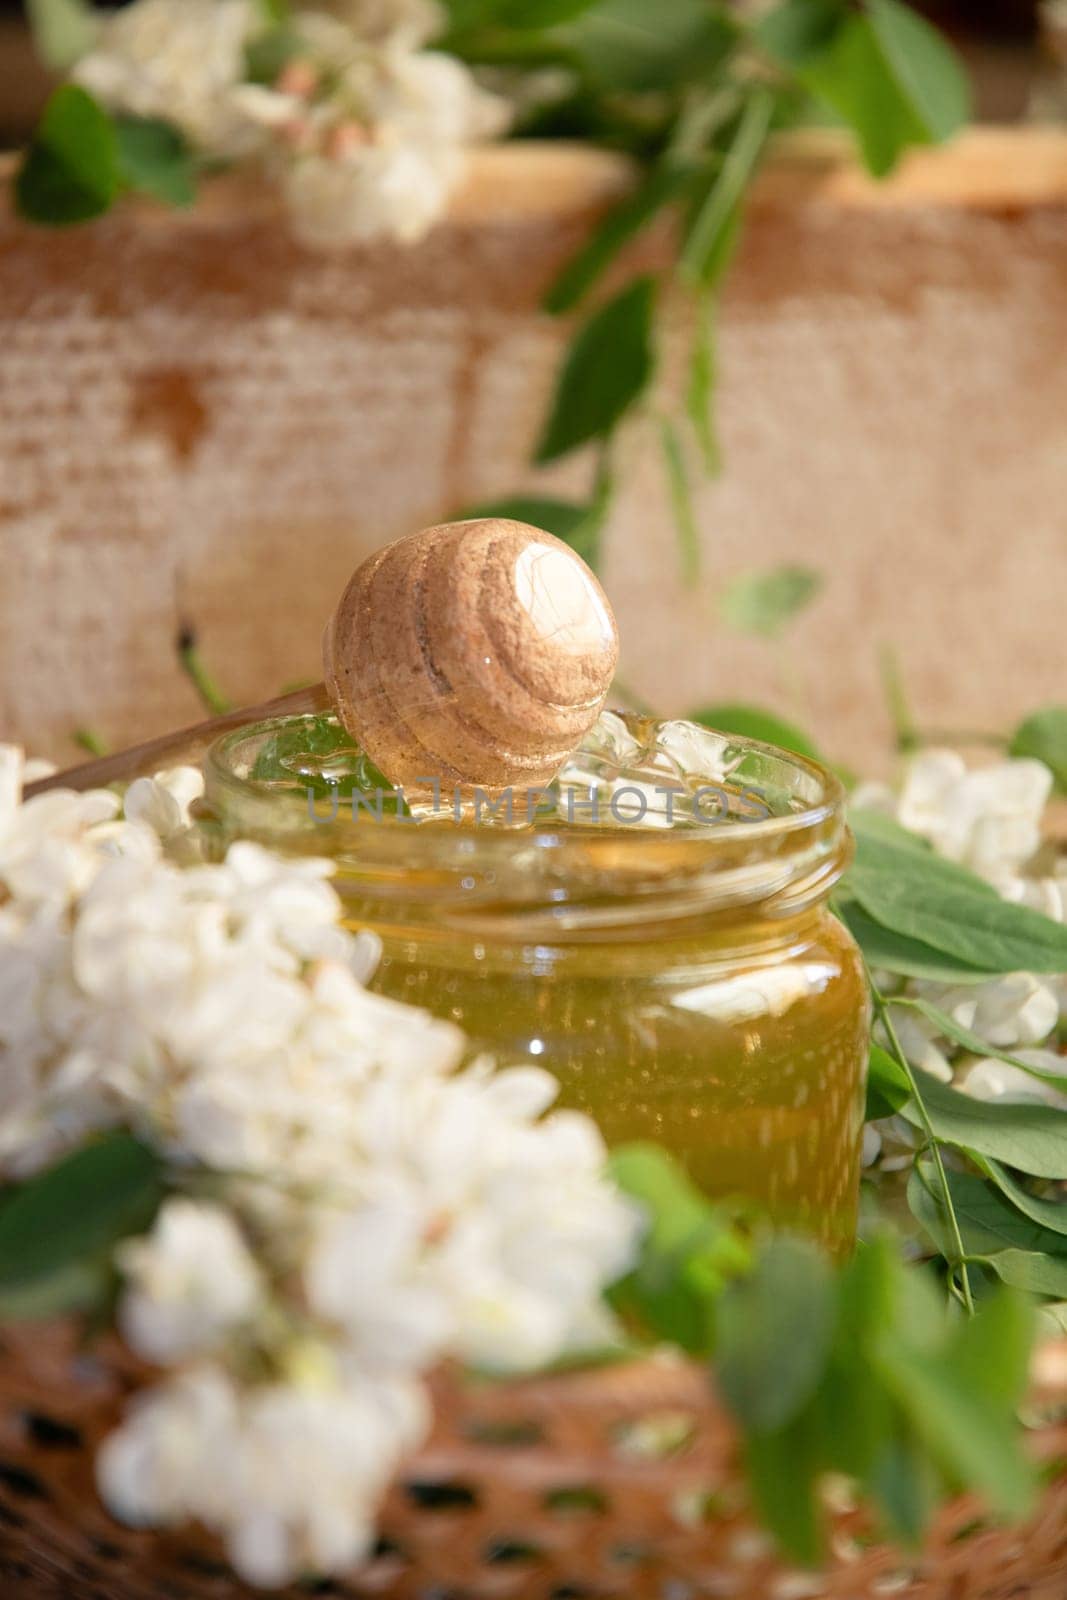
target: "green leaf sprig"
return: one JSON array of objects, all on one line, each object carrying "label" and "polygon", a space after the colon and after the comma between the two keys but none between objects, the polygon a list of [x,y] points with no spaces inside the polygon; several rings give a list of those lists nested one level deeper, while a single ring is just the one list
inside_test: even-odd
[{"label": "green leaf sprig", "polygon": [[[871,172],[886,174],[909,146],[949,138],[968,116],[968,83],[940,33],[900,0],[785,0],[756,22],[718,0],[555,0],[448,0],[438,48],[469,63],[512,74],[517,86],[551,66],[558,88],[515,129],[520,136],[581,138],[633,156],[641,175],[548,288],[543,305],[554,315],[580,314],[535,452],[536,464],[552,464],[585,445],[596,445],[600,466],[576,522],[589,531],[603,522],[606,505],[603,466],[620,426],[646,406],[658,366],[662,293],[673,278],[690,294],[694,310],[683,416],[659,421],[662,466],[676,522],[682,579],[693,586],[701,576],[700,541],[691,488],[690,453],[712,474],[721,457],[712,417],[717,365],[714,344],[716,294],[737,246],[747,194],[773,134],[815,112],[849,127]],[[192,204],[200,165],[177,128],[159,119],[112,115],[73,83],[56,90],[18,172],[15,201],[22,215],[39,224],[66,225],[99,217],[125,192],[136,190],[178,207]],[[729,626],[773,634],[816,592],[811,573],[788,568],[765,577],[745,575],[721,595],[721,612]],[[29,0],[41,55],[55,68],[67,70],[93,45],[101,22],[85,0]],[[287,0],[258,0],[260,24],[246,46],[248,81],[269,84],[300,49],[299,24]],[[631,277],[589,312],[584,305],[626,248],[666,220],[676,236],[674,267]]]},{"label": "green leaf sprig", "polygon": [[[950,1290],[972,1311],[981,1285],[990,1277],[1060,1301],[1067,1297],[1067,1205],[1041,1188],[1067,1182],[1067,1113],[1040,1102],[985,1102],[943,1083],[908,1062],[894,1026],[893,1015],[911,1010],[966,1052],[1000,1060],[1062,1092],[1067,1090],[1067,1075],[1041,1071],[1011,1051],[989,1043],[923,996],[885,995],[872,979],[872,996],[889,1047],[872,1046],[867,1115],[874,1119],[899,1113],[921,1136],[908,1189],[910,1208],[933,1249],[945,1259]],[[836,908],[861,946],[868,969],[955,985],[977,983],[1018,970],[1058,975],[1067,972],[1067,928],[1027,908],[1002,900],[985,882],[934,853],[925,842],[883,817],[858,811],[851,817],[857,841],[856,858],[844,881]]]},{"label": "green leaf sprig", "polygon": [[1010,742],[1008,753],[1013,757],[1035,759],[1045,764],[1052,773],[1057,790],[1061,793],[1067,793],[1067,706],[1052,706],[1039,711],[1026,718],[1016,730]]},{"label": "green leaf sprig", "polygon": [[175,206],[190,206],[195,196],[195,164],[185,140],[175,128],[160,119],[110,115],[78,84],[64,84],[53,93],[14,180],[16,205],[21,216],[40,225],[61,226],[87,221],[104,214],[124,191],[140,191]]},{"label": "green leaf sprig", "polygon": [[[695,302],[683,423],[659,423],[663,469],[675,519],[682,577],[690,585],[701,576],[687,456],[691,449],[709,472],[718,471],[719,449],[710,415],[716,372],[714,337],[716,293],[737,247],[746,196],[773,134],[814,112],[849,127],[872,174],[887,174],[908,147],[947,139],[968,117],[966,75],[941,35],[902,0],[786,0],[756,22],[713,0],[659,0],[653,11],[643,0],[578,0],[537,7],[511,0],[453,0],[442,46],[469,61],[516,73],[551,66],[560,86],[555,101],[540,107],[517,128],[520,135],[578,137],[625,151],[641,164],[641,176],[549,286],[543,304],[553,316],[580,312],[625,250],[651,229],[670,224],[677,240],[674,267],[654,275],[661,290],[675,279]],[[579,321],[558,376],[550,414],[535,455],[539,464],[549,463],[594,440],[607,447],[622,424],[646,408],[658,365],[660,302],[647,273],[623,285]],[[750,576],[720,598],[729,625],[772,633],[815,593],[790,570],[770,576],[764,592]]]},{"label": "green leaf sprig", "polygon": [[112,1251],[121,1239],[148,1229],[165,1194],[163,1167],[156,1155],[126,1133],[113,1133],[88,1144],[5,1195],[0,1191],[0,1321],[24,1318],[43,1318],[97,1308],[106,1302],[113,1278]]},{"label": "green leaf sprig", "polygon": [[893,1241],[881,1233],[836,1271],[813,1244],[787,1235],[769,1239],[728,1205],[710,1203],[658,1147],[640,1145],[618,1148],[611,1156],[612,1177],[647,1212],[647,1229],[638,1264],[611,1293],[616,1309],[631,1328],[651,1339],[668,1339],[710,1364],[712,1380],[742,1431],[751,1500],[784,1551],[796,1561],[815,1566],[825,1553],[821,1483],[829,1472],[855,1479],[891,1538],[919,1546],[938,1502],[958,1489],[974,1490],[999,1514],[1021,1516],[1031,1503],[1036,1478],[1023,1450],[1015,1413],[1025,1391],[1035,1318],[1022,1294],[1006,1286],[985,1296],[972,1318],[962,1319],[947,1306],[927,1269],[905,1266]]}]

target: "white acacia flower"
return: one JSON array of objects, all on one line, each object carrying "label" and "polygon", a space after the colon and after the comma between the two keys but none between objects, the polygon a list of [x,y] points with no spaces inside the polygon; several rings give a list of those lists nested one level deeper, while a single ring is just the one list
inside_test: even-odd
[{"label": "white acacia flower", "polygon": [[465,147],[502,132],[506,120],[503,101],[479,88],[468,69],[453,57],[412,48],[412,30],[387,30],[381,37],[370,21],[368,5],[367,32],[360,19],[309,11],[297,18],[301,54],[272,87],[246,85],[237,90],[235,103],[251,123],[270,134],[282,187],[297,236],[314,248],[332,248],[384,238],[407,244],[421,238],[440,217],[463,170]]},{"label": "white acacia flower", "polygon": [[145,861],[158,858],[158,840],[151,830],[139,823],[118,821],[120,806],[117,797],[106,791],[75,792],[61,789],[49,791],[30,800],[8,815],[0,833],[0,886],[26,905],[65,905],[92,883],[103,858],[125,854]]},{"label": "white acacia flower", "polygon": [[[953,1072],[947,1056],[938,1043],[942,1037],[936,1024],[922,1014],[907,1007],[890,1003],[889,1010],[895,1035],[902,1051],[909,1062],[942,1082],[951,1082]],[[883,1022],[879,1018],[874,1027],[875,1038],[886,1048],[891,1048],[890,1038]]]},{"label": "white acacia flower", "polygon": [[928,1001],[962,1027],[991,1045],[1003,1048],[1037,1044],[1046,1039],[1058,1022],[1059,1004],[1052,982],[1026,972],[1018,972],[978,983],[947,987],[931,983],[915,982],[913,992]]},{"label": "white acacia flower", "polygon": [[127,820],[142,822],[150,826],[164,843],[172,843],[190,824],[190,806],[204,793],[204,779],[200,770],[188,765],[159,771],[153,776],[136,779],[127,789],[123,798],[123,812]]},{"label": "white acacia flower", "polygon": [[309,1305],[325,1322],[343,1327],[350,1349],[372,1370],[380,1371],[395,1363],[425,1367],[439,1357],[455,1330],[451,1303],[426,1270],[436,1220],[414,1192],[401,1185],[398,1193],[372,1201],[358,1210],[325,1212],[307,1259],[304,1278]]},{"label": "white acacia flower", "polygon": [[467,68],[456,58],[443,53],[390,48],[374,58],[362,54],[345,70],[344,90],[383,145],[420,147],[428,151],[459,148],[502,134],[508,120],[504,102],[479,88]]},{"label": "white acacia flower", "polygon": [[199,150],[220,160],[244,154],[255,148],[257,129],[235,110],[231,94],[246,74],[245,48],[255,32],[263,30],[263,15],[255,0],[138,0],[109,16],[99,31],[93,50],[74,67],[73,78],[110,109],[145,117],[157,117],[175,124]]},{"label": "white acacia flower", "polygon": [[279,1383],[242,1389],[218,1366],[190,1368],[138,1397],[121,1427],[105,1441],[96,1461],[101,1496],[117,1518],[134,1526],[153,1526],[195,1519],[221,1535],[238,1573],[248,1582],[272,1588],[307,1572],[344,1571],[360,1559],[371,1539],[378,1502],[402,1459],[420,1443],[427,1425],[427,1407],[420,1387],[404,1377],[363,1381],[337,1369],[333,1377],[313,1384]]},{"label": "white acacia flower", "polygon": [[959,1087],[966,1093],[980,1100],[1026,1103],[1035,1101],[1060,1110],[1067,1110],[1067,1095],[1054,1084],[1043,1080],[1041,1075],[1046,1073],[1061,1078],[1067,1077],[1067,1059],[1050,1050],[1025,1049],[1012,1052],[1035,1071],[1031,1073],[994,1058],[972,1058],[961,1075]]},{"label": "white acacia flower", "polygon": [[638,1214],[603,1183],[604,1147],[589,1119],[563,1112],[532,1122],[556,1092],[555,1082],[535,1068],[491,1073],[482,1066],[456,1077],[381,1077],[367,1087],[363,1181],[371,1206],[323,1220],[309,1258],[306,1281],[309,1303],[322,1317],[338,1322],[369,1360],[377,1360],[394,1339],[400,1348],[446,1348],[481,1366],[515,1370],[542,1364],[606,1332],[592,1312],[602,1286],[617,1277],[631,1260],[639,1229]]},{"label": "white acacia flower", "polygon": [[117,1258],[127,1286],[119,1308],[119,1326],[128,1343],[148,1361],[167,1366],[208,1352],[254,1317],[264,1295],[262,1277],[231,1214],[220,1207],[175,1196],[164,1203],[149,1234],[120,1245]]},{"label": "white acacia flower", "polygon": [[462,1070],[467,1041],[455,1026],[368,991],[379,942],[347,933],[327,863],[281,859],[252,844],[235,844],[221,862],[182,867],[170,858],[198,783],[187,775],[161,775],[131,789],[123,816],[111,793],[52,793],[20,805],[21,762],[0,750],[0,1175],[20,1177],[45,1166],[99,1127],[128,1126],[168,1158],[171,1185],[211,1182],[212,1202],[173,1195],[146,1236],[123,1243],[116,1256],[125,1278],[118,1326],[138,1354],[174,1371],[139,1398],[97,1459],[101,1491],[117,1517],[150,1526],[196,1519],[220,1535],[243,1577],[264,1585],[350,1566],[364,1551],[385,1484],[426,1427],[420,1373],[441,1358],[506,1369],[538,1365],[610,1334],[601,1291],[630,1264],[640,1219],[604,1178],[604,1150],[593,1124],[573,1113],[549,1113],[556,1081],[535,1067],[498,1071],[484,1059]]},{"label": "white acacia flower", "polygon": [[193,1367],[160,1384],[144,1390],[135,1397],[120,1428],[105,1439],[96,1457],[96,1477],[101,1496],[117,1519],[136,1527],[177,1525],[196,1516],[202,1501],[209,1500],[220,1506],[238,1421],[238,1391],[227,1375],[218,1367]]},{"label": "white acacia flower", "polygon": [[424,1440],[429,1411],[421,1387],[406,1377],[342,1379],[334,1387],[278,1385],[251,1394],[245,1402],[233,1463],[235,1470],[223,1533],[236,1570],[251,1582],[272,1587],[305,1571],[332,1572],[348,1570],[368,1552],[380,1499],[402,1460]]},{"label": "white acacia flower", "polygon": [[312,152],[296,158],[283,176],[284,192],[296,235],[306,244],[318,248],[342,247],[383,237],[409,244],[421,238],[441,215],[459,172],[459,158],[456,152],[402,144],[384,146],[358,145],[340,156]]},{"label": "white acacia flower", "polygon": [[1024,905],[1059,923],[1067,923],[1067,871],[1061,863],[1059,870],[1051,874],[1030,878],[1018,877],[1009,875],[997,882],[997,888],[1004,899]]},{"label": "white acacia flower", "polygon": [[1014,875],[1036,853],[1041,841],[1041,818],[1051,791],[1052,777],[1045,764],[1033,760],[1011,759],[971,771],[958,753],[944,749],[926,749],[913,756],[906,765],[898,794],[879,786],[862,786],[854,797],[854,804],[887,811],[903,826],[928,840],[939,853],[993,882]]}]

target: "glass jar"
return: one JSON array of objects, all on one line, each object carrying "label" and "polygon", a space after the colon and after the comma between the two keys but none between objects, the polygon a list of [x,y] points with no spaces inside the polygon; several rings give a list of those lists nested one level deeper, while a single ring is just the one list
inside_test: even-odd
[{"label": "glass jar", "polygon": [[[833,775],[803,758],[692,726],[609,714],[613,760],[605,761],[603,731],[571,764],[582,785],[564,807],[562,792],[536,803],[533,821],[453,820],[450,812],[418,820],[323,789],[332,765],[315,757],[308,718],[308,758],[261,778],[262,754],[282,732],[292,750],[294,719],[245,727],[214,745],[206,763],[205,824],[222,848],[234,837],[253,838],[279,851],[333,857],[349,925],[374,929],[384,949],[374,985],[382,992],[452,1019],[502,1063],[535,1063],[557,1076],[561,1103],[590,1113],[610,1144],[649,1138],[669,1148],[708,1194],[749,1196],[783,1226],[806,1230],[835,1251],[847,1250],[855,1234],[869,1021],[867,991],[858,951],[827,900],[851,853],[842,790]],[[648,792],[664,783],[695,802],[687,812],[648,813]]]}]

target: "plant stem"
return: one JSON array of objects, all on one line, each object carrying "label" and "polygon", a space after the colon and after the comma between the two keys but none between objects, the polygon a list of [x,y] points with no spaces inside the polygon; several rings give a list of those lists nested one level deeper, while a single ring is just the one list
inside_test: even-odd
[{"label": "plant stem", "polygon": [[700,535],[692,501],[687,466],[680,437],[671,420],[665,416],[660,419],[660,436],[678,542],[682,582],[686,588],[693,589],[699,581],[701,569]]},{"label": "plant stem", "polygon": [[101,735],[91,728],[78,728],[71,736],[74,743],[90,755],[97,758],[104,757],[110,753],[108,743]]},{"label": "plant stem", "polygon": [[881,647],[879,654],[880,668],[883,688],[894,731],[895,742],[898,753],[905,754],[914,750],[920,742],[911,710],[907,700],[898,658],[894,646],[886,644]]},{"label": "plant stem", "polygon": [[900,1044],[886,1001],[875,983],[865,960],[867,976],[876,1012],[885,1029],[892,1055],[907,1077],[912,1097],[915,1103],[937,1173],[942,1203],[945,1209],[955,1260],[950,1262],[950,1281],[955,1282],[955,1274],[959,1274],[959,1298],[970,1316],[975,1310],[967,1266],[967,1257],[944,1166],[940,1147],[911,1066]]},{"label": "plant stem", "polygon": [[180,664],[196,690],[206,710],[213,715],[224,715],[233,709],[232,702],[219,687],[202,660],[194,636],[188,633],[179,638],[178,651]]}]

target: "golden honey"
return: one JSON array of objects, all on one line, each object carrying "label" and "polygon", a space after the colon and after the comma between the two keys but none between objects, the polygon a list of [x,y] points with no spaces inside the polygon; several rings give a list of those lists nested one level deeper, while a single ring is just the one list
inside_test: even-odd
[{"label": "golden honey", "polygon": [[434,815],[408,816],[394,797],[376,795],[356,751],[323,751],[323,718],[255,725],[219,742],[207,759],[207,827],[220,844],[248,836],[282,851],[333,857],[349,925],[374,929],[384,948],[374,987],[454,1021],[502,1063],[535,1063],[557,1076],[561,1103],[587,1111],[610,1143],[652,1138],[670,1150],[709,1195],[749,1197],[784,1227],[803,1229],[836,1251],[846,1251],[855,1233],[869,1015],[862,964],[850,936],[829,911],[828,896],[847,861],[849,842],[838,781],[812,762],[704,729],[607,714],[547,794],[514,797],[509,825],[500,796],[474,810],[470,797],[442,797]]}]

